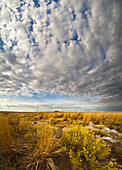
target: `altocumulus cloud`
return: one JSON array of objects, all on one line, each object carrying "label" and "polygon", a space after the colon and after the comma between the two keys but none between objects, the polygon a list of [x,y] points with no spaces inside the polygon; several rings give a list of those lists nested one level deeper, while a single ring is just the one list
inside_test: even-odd
[{"label": "altocumulus cloud", "polygon": [[113,102],[116,106],[116,102],[121,104],[122,98],[122,58],[122,22],[121,18],[122,14],[122,0],[54,0],[11,0],[1,0],[0,3],[0,51],[1,49],[0,56],[0,94],[31,96],[33,92],[37,93],[45,91],[52,93],[59,92],[65,94],[82,96],[86,95],[90,98],[97,96],[98,98],[98,102],[108,102],[110,106]]}]

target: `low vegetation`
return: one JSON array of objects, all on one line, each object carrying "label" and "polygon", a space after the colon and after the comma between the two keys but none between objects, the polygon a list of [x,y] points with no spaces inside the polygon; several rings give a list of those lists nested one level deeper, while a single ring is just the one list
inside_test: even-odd
[{"label": "low vegetation", "polygon": [[[121,144],[122,114],[121,112],[95,113],[88,113],[50,112],[42,112],[38,113],[0,113],[0,169],[5,170],[13,169],[18,170],[22,169],[29,170],[33,169],[42,170],[79,170],[81,169],[86,170],[100,170],[116,170],[121,169],[121,161],[122,163],[121,155],[122,151]],[[109,137],[109,134],[103,129],[108,128],[112,130],[118,134],[118,138],[115,144],[109,141],[102,139],[102,137]],[[93,125],[91,129],[88,127],[91,121]]]},{"label": "low vegetation", "polygon": [[89,129],[81,126],[72,126],[69,128],[65,128],[62,135],[62,144],[64,149],[68,154],[74,166],[78,169],[82,169],[86,170],[93,169],[105,169],[103,170],[110,169],[115,169],[118,167],[119,167],[113,159],[109,160],[108,157],[109,153],[110,155],[110,150],[109,146],[103,139],[99,138],[95,138],[94,133],[92,132],[89,133]]},{"label": "low vegetation", "polygon": [[62,152],[60,140],[58,139],[57,132],[56,134],[52,127],[48,126],[38,126],[37,129],[36,144],[34,149],[32,153],[29,154],[28,160],[28,164],[27,169],[31,168],[36,169],[56,169],[55,165],[53,161],[53,158],[59,155],[61,155]]}]

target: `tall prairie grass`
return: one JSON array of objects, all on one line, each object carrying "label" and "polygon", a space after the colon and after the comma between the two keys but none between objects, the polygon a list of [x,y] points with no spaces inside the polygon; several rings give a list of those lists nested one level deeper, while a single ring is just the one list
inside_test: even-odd
[{"label": "tall prairie grass", "polygon": [[60,155],[60,157],[62,152],[60,140],[59,141],[58,137],[53,129],[49,126],[45,127],[46,126],[38,126],[37,129],[37,136],[36,140],[37,142],[35,147],[33,151],[29,156],[27,159],[28,159],[28,162],[27,169],[31,168],[40,169],[44,170],[49,169],[55,170],[56,168],[55,164],[54,163],[53,158]]},{"label": "tall prairie grass", "polygon": [[38,119],[42,119],[59,118],[70,118],[74,120],[83,119],[84,119],[84,122],[89,122],[89,120],[93,121],[97,123],[105,123],[103,122],[107,123],[107,121],[112,122],[110,121],[118,122],[122,122],[122,112],[77,112],[79,113],[75,112],[44,112],[34,113],[30,112],[32,113],[8,113],[12,116],[17,118],[17,117],[21,119],[24,118],[26,118],[24,119],[31,117],[29,118],[37,117]]},{"label": "tall prairie grass", "polygon": [[13,129],[12,125],[9,124],[9,120],[8,117],[6,117],[0,114],[0,144],[3,150],[7,150],[9,151],[14,143],[15,143],[14,132],[14,127]]}]

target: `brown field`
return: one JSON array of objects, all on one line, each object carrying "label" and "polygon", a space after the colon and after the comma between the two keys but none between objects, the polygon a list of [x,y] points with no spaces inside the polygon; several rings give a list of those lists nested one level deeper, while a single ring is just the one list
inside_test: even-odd
[{"label": "brown field", "polygon": [[1,112],[0,115],[0,169],[6,170],[11,169],[40,169],[44,170],[53,169],[61,170],[90,169],[112,169],[121,169],[122,156],[122,112],[23,112]]}]

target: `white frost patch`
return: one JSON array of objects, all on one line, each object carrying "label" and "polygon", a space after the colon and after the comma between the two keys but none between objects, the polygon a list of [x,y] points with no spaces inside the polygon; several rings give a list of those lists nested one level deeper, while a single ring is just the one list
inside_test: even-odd
[{"label": "white frost patch", "polygon": [[[118,138],[118,137],[122,134],[118,132],[114,129],[112,129],[112,130],[107,127],[103,127],[105,128],[100,129],[108,133],[108,136],[103,136],[102,139],[110,141],[112,143],[113,143],[117,142]],[[98,129],[100,125],[95,125],[95,127],[92,126],[94,125],[91,121],[87,127],[92,130],[93,128],[94,130]],[[96,137],[101,137],[98,135],[96,135]]]},{"label": "white frost patch", "polygon": [[110,129],[106,127],[105,126],[102,130],[107,132],[110,133],[111,133],[111,129]]},{"label": "white frost patch", "polygon": [[90,124],[85,127],[92,129],[96,129],[93,127],[94,123],[90,122],[88,123]]},{"label": "white frost patch", "polygon": [[111,143],[115,143],[117,141],[115,140],[110,137],[104,137],[106,136],[102,137],[102,139],[110,141]]},{"label": "white frost patch", "polygon": [[118,134],[119,136],[119,132],[115,131],[117,130],[112,129],[111,132],[115,134]]}]

